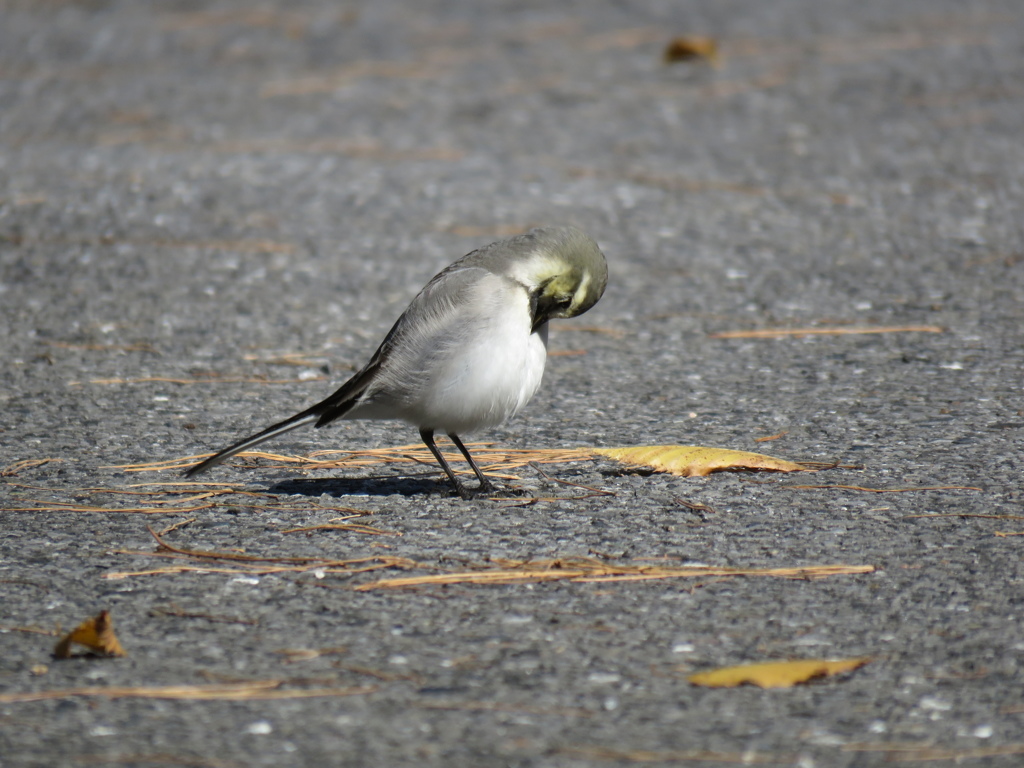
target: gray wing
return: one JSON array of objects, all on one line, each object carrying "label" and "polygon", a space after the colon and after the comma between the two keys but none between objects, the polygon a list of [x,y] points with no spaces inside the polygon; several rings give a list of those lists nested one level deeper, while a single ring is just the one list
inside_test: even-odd
[{"label": "gray wing", "polygon": [[472,317],[476,313],[482,280],[501,280],[487,269],[474,266],[465,266],[461,260],[441,272],[417,295],[389,332],[368,363],[336,392],[309,410],[320,414],[315,427],[321,427],[345,415],[361,404],[378,400],[400,400],[412,398],[423,383],[423,372],[432,369],[432,361],[464,343],[474,328]]},{"label": "gray wing", "polygon": [[186,471],[184,477],[192,477],[217,465],[237,454],[299,427],[312,423],[317,429],[343,417],[362,402],[377,395],[387,396],[397,391],[409,392],[413,388],[420,372],[429,362],[429,356],[441,352],[445,344],[461,344],[459,328],[466,328],[466,323],[458,321],[467,306],[467,295],[486,275],[494,275],[482,267],[464,265],[464,261],[475,252],[450,266],[434,277],[415,298],[391,329],[368,363],[330,396],[300,412],[228,447]]}]

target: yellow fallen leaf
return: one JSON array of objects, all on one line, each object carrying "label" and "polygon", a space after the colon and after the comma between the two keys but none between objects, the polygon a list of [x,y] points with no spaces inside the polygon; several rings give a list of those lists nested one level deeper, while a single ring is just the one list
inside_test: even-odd
[{"label": "yellow fallen leaf", "polygon": [[734,687],[748,683],[764,688],[784,688],[816,678],[831,676],[852,671],[868,663],[871,659],[866,657],[837,660],[829,660],[817,659],[773,662],[725,667],[691,675],[686,679],[693,684],[708,687]]},{"label": "yellow fallen leaf", "polygon": [[76,643],[84,646],[95,652],[109,656],[127,656],[114,632],[112,620],[109,612],[104,610],[94,617],[86,620],[70,633],[60,640],[56,646],[53,654],[56,659],[65,659],[71,657],[71,646]]},{"label": "yellow fallen leaf", "polygon": [[786,472],[809,471],[807,466],[756,453],[700,446],[667,445],[663,446],[640,446],[594,449],[592,453],[609,457],[627,464],[643,466],[685,477],[697,476],[702,477],[716,471],[735,469],[762,470]]}]

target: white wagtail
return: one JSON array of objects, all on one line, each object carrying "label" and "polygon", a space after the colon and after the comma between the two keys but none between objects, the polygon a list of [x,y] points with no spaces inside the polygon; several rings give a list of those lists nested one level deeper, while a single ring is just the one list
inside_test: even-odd
[{"label": "white wagtail", "polygon": [[601,298],[607,283],[607,261],[594,240],[575,227],[539,228],[475,250],[443,270],[428,283],[399,318],[368,363],[328,398],[285,420],[236,443],[185,471],[185,477],[194,476],[249,448],[308,423],[320,428],[338,419],[399,419],[418,427],[422,439],[463,499],[471,496],[434,444],[434,432],[445,432],[469,462],[480,483],[480,492],[493,489],[458,436],[503,423],[522,409],[539,388],[546,361],[549,319],[574,317],[587,311]]}]

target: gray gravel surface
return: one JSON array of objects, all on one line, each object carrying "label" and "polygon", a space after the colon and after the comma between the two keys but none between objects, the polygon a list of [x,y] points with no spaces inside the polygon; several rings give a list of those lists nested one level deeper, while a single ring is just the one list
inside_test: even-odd
[{"label": "gray gravel surface", "polygon": [[[931,757],[930,765],[1018,766],[1024,762],[1024,508],[1022,504],[1024,316],[1024,14],[1018,0],[710,0],[548,3],[398,2],[38,2],[0,1],[0,469],[0,762],[5,766],[151,765],[228,766],[560,766],[748,762],[850,768]],[[521,470],[501,500],[454,498],[434,467],[403,464],[312,471],[239,460],[200,479],[242,491],[206,499],[112,493],[179,479],[175,472],[128,473],[119,466],[209,452],[321,398],[364,361],[415,292],[439,269],[474,247],[533,225],[567,223],[586,228],[608,254],[612,278],[603,301],[585,317],[556,327],[545,386],[522,416],[479,438],[517,449],[691,442],[846,465],[812,476],[724,474],[686,480],[594,460]],[[404,591],[354,590],[382,578],[462,571],[501,561],[573,557],[610,563],[772,568],[840,564],[873,566],[871,573],[806,580],[760,577],[430,586]],[[686,675],[715,666],[775,659],[864,657],[874,660],[856,673],[786,690],[697,688]],[[244,560],[166,559],[149,533],[182,523],[163,537],[172,547],[271,558],[401,558],[417,565],[355,574],[313,568],[247,573]],[[349,423],[290,435],[266,448],[286,454],[413,444],[416,431],[398,424]],[[53,632],[109,609],[127,658],[52,660]],[[281,680],[273,698],[193,700],[102,696],[103,688],[199,686]],[[661,63],[663,46],[679,34],[714,35],[721,62]],[[721,339],[725,330],[923,327],[923,331]],[[390,534],[322,528],[351,508],[373,513],[356,521]],[[925,490],[890,493],[799,485]],[[63,696],[27,702],[21,694],[64,691]]]}]

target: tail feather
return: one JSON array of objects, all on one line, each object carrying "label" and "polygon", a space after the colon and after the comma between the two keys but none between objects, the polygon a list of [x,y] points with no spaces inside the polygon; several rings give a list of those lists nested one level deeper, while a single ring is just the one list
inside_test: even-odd
[{"label": "tail feather", "polygon": [[235,455],[282,434],[307,424],[315,422],[320,418],[320,412],[310,409],[269,427],[228,447],[200,463],[190,468],[183,473],[184,477],[190,478],[215,466]]},{"label": "tail feather", "polygon": [[317,428],[324,426],[337,419],[341,418],[355,407],[357,401],[373,378],[386,355],[387,338],[369,363],[329,397],[297,414],[234,444],[187,470],[183,474],[185,478],[190,478],[215,466],[235,455],[282,434],[307,424],[314,423]]}]

